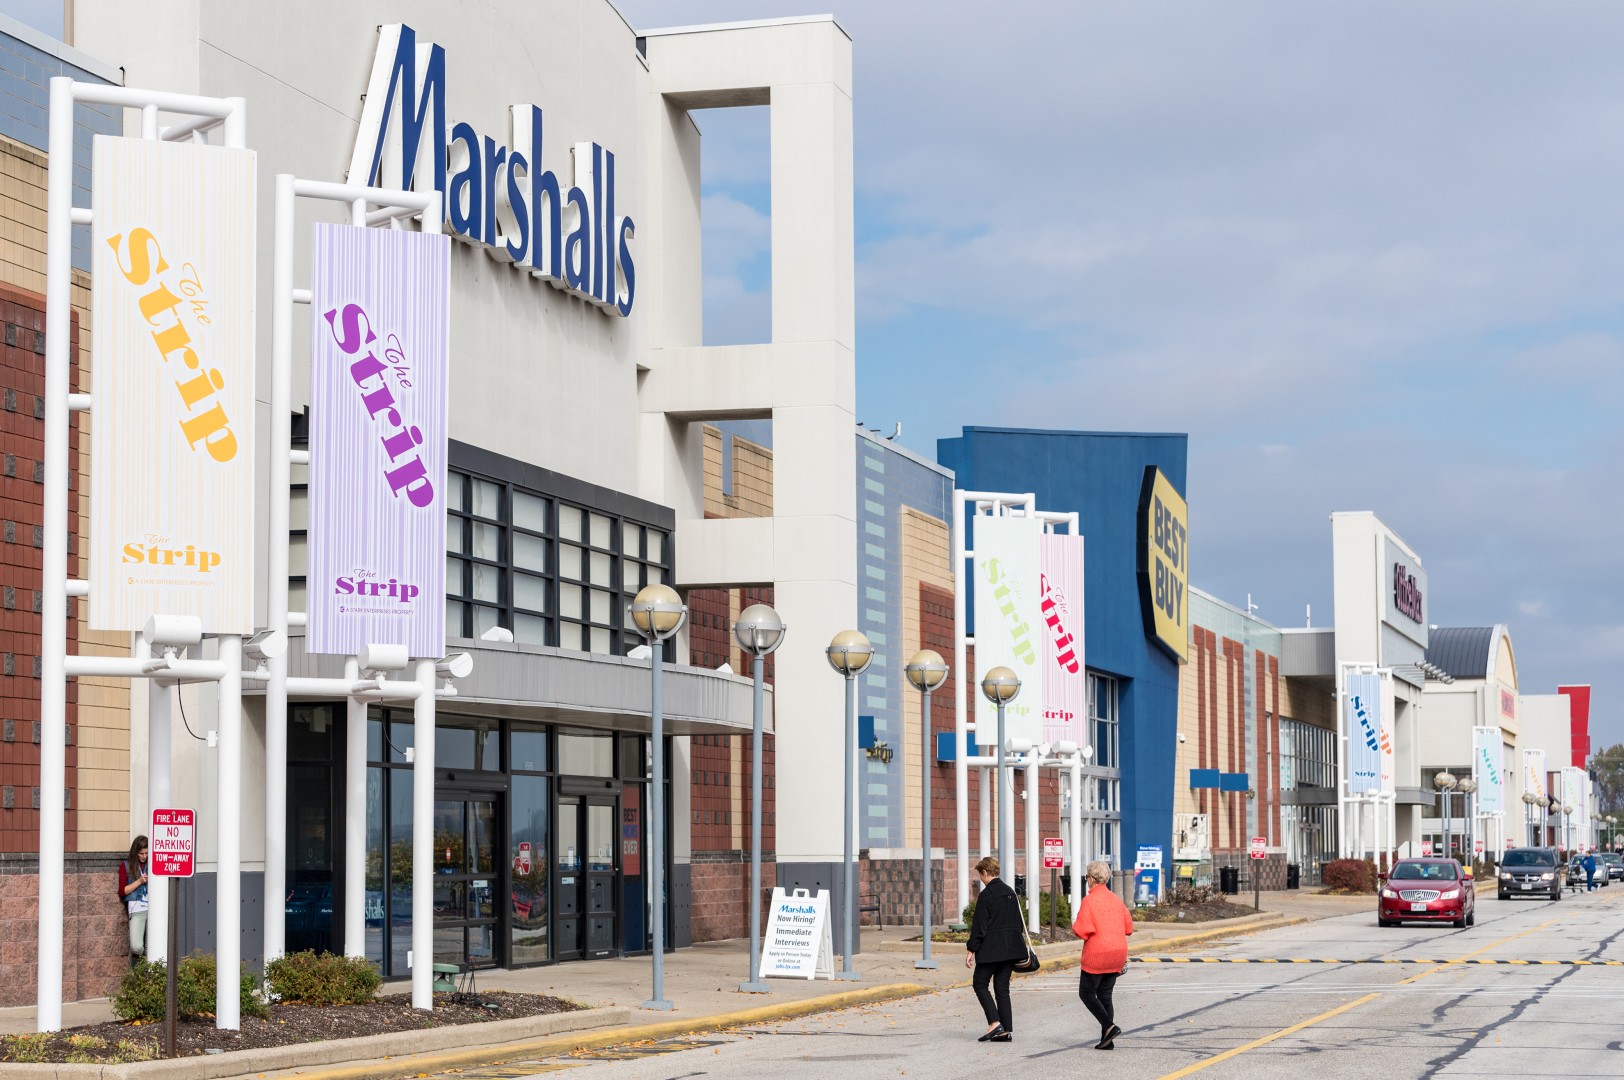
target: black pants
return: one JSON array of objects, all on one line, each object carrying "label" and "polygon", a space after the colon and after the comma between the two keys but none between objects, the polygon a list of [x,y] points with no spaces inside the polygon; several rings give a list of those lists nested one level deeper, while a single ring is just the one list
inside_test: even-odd
[{"label": "black pants", "polygon": [[[973,986],[988,1023],[999,1022],[1006,1031],[1013,1031],[1011,1004],[1009,986],[1015,960],[990,962],[977,962],[974,969]],[[988,988],[989,980],[992,984],[992,991]]]},{"label": "black pants", "polygon": [[1114,1025],[1114,1013],[1112,1001],[1112,995],[1119,973],[1093,974],[1085,971],[1080,973],[1079,996],[1085,1006],[1101,1025],[1102,1035]]}]

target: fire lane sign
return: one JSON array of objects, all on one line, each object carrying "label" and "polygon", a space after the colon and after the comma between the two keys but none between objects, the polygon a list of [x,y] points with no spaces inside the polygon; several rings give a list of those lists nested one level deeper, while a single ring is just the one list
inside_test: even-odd
[{"label": "fire lane sign", "polygon": [[194,873],[195,815],[193,809],[177,808],[155,808],[152,812],[152,819],[149,837],[149,872],[152,877],[191,877]]},{"label": "fire lane sign", "polygon": [[1249,854],[1249,858],[1257,860],[1262,860],[1267,858],[1267,839],[1264,837],[1253,837],[1250,839]]},{"label": "fire lane sign", "polygon": [[1056,837],[1044,837],[1043,842],[1043,868],[1053,869],[1064,868],[1064,842],[1062,838]]}]

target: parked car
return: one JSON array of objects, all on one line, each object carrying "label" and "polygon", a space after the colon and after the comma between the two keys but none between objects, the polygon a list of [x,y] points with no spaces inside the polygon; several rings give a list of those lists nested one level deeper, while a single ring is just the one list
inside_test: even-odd
[{"label": "parked car", "polygon": [[[1583,862],[1586,855],[1576,854],[1570,857],[1567,875],[1567,883],[1571,886],[1585,886],[1586,880]],[[1598,853],[1594,876],[1595,884],[1599,887],[1604,887],[1608,885],[1610,876],[1606,863],[1602,861],[1602,856]]]},{"label": "parked car", "polygon": [[1454,859],[1423,858],[1399,861],[1383,879],[1378,898],[1378,925],[1384,927],[1396,926],[1405,921],[1448,921],[1459,929],[1475,924],[1475,886],[1470,871]]},{"label": "parked car", "polygon": [[1498,898],[1504,900],[1517,896],[1533,896],[1559,900],[1562,894],[1563,882],[1556,849],[1547,847],[1508,848],[1502,855],[1498,877]]},{"label": "parked car", "polygon": [[1624,879],[1624,856],[1616,852],[1599,852],[1596,857],[1600,866],[1605,866],[1609,881]]}]

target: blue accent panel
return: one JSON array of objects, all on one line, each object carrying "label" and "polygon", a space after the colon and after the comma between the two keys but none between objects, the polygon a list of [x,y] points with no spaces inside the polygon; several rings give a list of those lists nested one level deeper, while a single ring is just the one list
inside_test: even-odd
[{"label": "blue accent panel", "polygon": [[[936,759],[938,763],[949,763],[956,760],[956,736],[954,732],[937,732],[936,737]],[[974,741],[973,737],[967,734],[967,754],[971,757],[979,756],[981,749]]]},{"label": "blue accent panel", "polygon": [[871,715],[858,715],[857,720],[857,727],[858,747],[863,750],[875,746],[875,717]]},{"label": "blue accent panel", "polygon": [[1221,773],[1219,786],[1221,791],[1242,793],[1250,789],[1249,773]]},{"label": "blue accent panel", "polygon": [[[1086,663],[1090,669],[1118,677],[1122,775],[1122,852],[1134,852],[1140,845],[1168,846],[1172,835],[1179,665],[1145,636],[1136,568],[1137,510],[1145,466],[1156,465],[1187,500],[1187,436],[1179,433],[1121,433],[966,427],[961,436],[938,441],[938,462],[955,472],[960,489],[1036,493],[1040,510],[1079,511],[1087,547],[1085,579]],[[1196,559],[1201,551],[1199,522],[1192,522]]]},{"label": "blue accent panel", "polygon": [[1214,769],[1191,769],[1189,773],[1191,789],[1220,789],[1220,770]]}]

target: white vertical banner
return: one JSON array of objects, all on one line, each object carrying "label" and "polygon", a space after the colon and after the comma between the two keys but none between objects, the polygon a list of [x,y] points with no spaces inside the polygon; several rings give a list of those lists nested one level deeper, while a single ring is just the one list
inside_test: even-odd
[{"label": "white vertical banner", "polygon": [[1585,787],[1586,774],[1583,769],[1569,766],[1562,768],[1560,773],[1562,786],[1561,799],[1564,805],[1573,807],[1573,813],[1564,815],[1572,836],[1578,837],[1582,829],[1588,829],[1588,811]]},{"label": "white vertical banner", "polygon": [[1345,677],[1344,700],[1348,746],[1348,790],[1350,794],[1365,794],[1381,790],[1383,725],[1382,716],[1382,688],[1380,676],[1375,674],[1350,674]]},{"label": "white vertical banner", "polygon": [[90,513],[90,628],[134,632],[154,613],[197,616],[208,633],[251,634],[255,569],[254,468],[256,158],[251,150],[96,136],[93,145],[92,379]]},{"label": "white vertical banner", "polygon": [[1475,726],[1473,730],[1473,778],[1478,786],[1475,795],[1478,816],[1493,816],[1503,814],[1506,808],[1505,789],[1505,779],[1498,764],[1502,742],[1501,730],[1496,726]]},{"label": "white vertical banner", "polygon": [[1545,764],[1545,754],[1544,750],[1524,749],[1523,754],[1523,791],[1531,792],[1537,797],[1543,797],[1548,794],[1547,790]]},{"label": "white vertical banner", "polygon": [[1074,741],[1080,746],[1088,741],[1088,693],[1084,643],[1084,537],[1046,532],[1040,539],[1040,614],[1043,621],[1043,742]]},{"label": "white vertical banner", "polygon": [[[978,680],[994,667],[1007,666],[1022,680],[1021,694],[1005,708],[1005,738],[1043,741],[1044,671],[1039,661],[1042,644],[1040,551],[1043,523],[1034,517],[973,517],[975,665]],[[997,707],[976,692],[977,746],[996,747]]]}]

